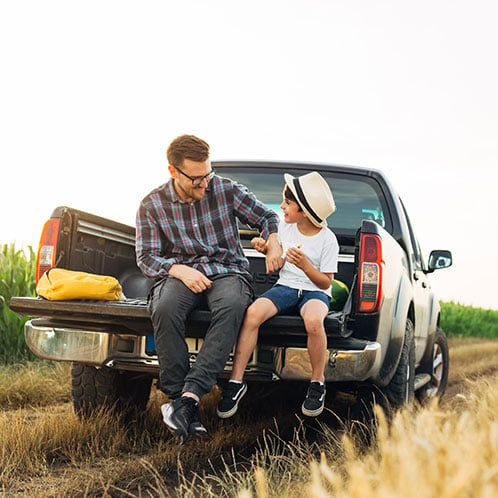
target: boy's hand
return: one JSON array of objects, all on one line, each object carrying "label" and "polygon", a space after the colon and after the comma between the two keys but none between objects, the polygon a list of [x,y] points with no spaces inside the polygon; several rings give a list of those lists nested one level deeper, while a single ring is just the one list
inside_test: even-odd
[{"label": "boy's hand", "polygon": [[301,245],[300,244],[296,247],[288,247],[286,254],[286,261],[293,264],[299,268],[303,270],[309,262],[307,257],[301,249],[300,250]]},{"label": "boy's hand", "polygon": [[253,237],[255,238],[251,239],[251,244],[254,249],[264,254],[266,253],[266,241],[261,237]]}]

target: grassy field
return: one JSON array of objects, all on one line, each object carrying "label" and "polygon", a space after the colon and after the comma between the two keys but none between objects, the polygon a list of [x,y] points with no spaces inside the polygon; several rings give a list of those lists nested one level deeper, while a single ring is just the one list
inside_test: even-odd
[{"label": "grassy field", "polygon": [[241,413],[226,422],[218,419],[214,410],[219,394],[217,388],[201,402],[201,415],[210,434],[204,439],[181,446],[171,437],[161,420],[160,407],[165,397],[154,389],[147,410],[132,420],[124,421],[109,413],[98,413],[90,420],[79,419],[72,410],[70,364],[34,361],[24,343],[22,330],[25,319],[7,309],[11,295],[34,295],[34,255],[32,250],[20,251],[12,245],[4,245],[0,258],[0,495],[8,497],[115,497],[128,496],[151,497],[297,497],[371,498],[398,497],[490,498],[498,495],[498,340],[498,311],[474,308],[455,303],[442,303],[441,325],[450,339],[450,379],[447,396],[440,403],[425,407],[415,405],[396,414],[389,424],[381,412],[377,412],[374,424],[350,417],[348,395],[340,394],[329,402],[327,410],[318,421],[308,422],[299,416],[299,400],[288,390],[277,387],[256,403],[247,401]]},{"label": "grassy field", "polygon": [[361,421],[346,422],[335,417],[334,410],[341,402],[340,396],[329,405],[329,411],[321,421],[306,422],[298,417],[298,402],[294,406],[279,392],[258,406],[246,404],[240,414],[227,421],[220,421],[215,415],[216,390],[203,400],[201,414],[210,433],[204,439],[181,446],[168,433],[160,417],[161,394],[155,390],[146,412],[128,425],[108,413],[99,413],[89,421],[75,417],[70,401],[70,373],[68,365],[36,362],[23,365],[0,367],[0,492],[3,496],[58,497],[62,496],[113,497],[129,496],[152,497],[276,497],[280,498],[323,497],[400,497],[490,498],[498,495],[498,410],[497,341],[464,338],[450,340],[450,354],[453,362],[448,395],[441,403],[425,407],[415,405],[396,414],[390,424],[379,411],[373,431]]}]

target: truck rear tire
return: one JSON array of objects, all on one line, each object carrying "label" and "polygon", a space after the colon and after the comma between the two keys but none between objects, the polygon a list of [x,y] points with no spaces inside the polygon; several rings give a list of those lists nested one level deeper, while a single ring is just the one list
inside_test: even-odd
[{"label": "truck rear tire", "polygon": [[430,364],[424,365],[423,371],[431,374],[431,381],[417,391],[417,398],[422,404],[426,404],[436,397],[442,397],[446,389],[448,380],[449,362],[449,350],[446,336],[441,328],[437,327],[435,334],[432,354],[430,358]]},{"label": "truck rear tire", "polygon": [[357,419],[368,425],[376,418],[373,409],[374,405],[379,405],[388,416],[392,410],[398,409],[413,401],[414,397],[415,363],[414,327],[411,320],[407,318],[405,329],[405,336],[401,354],[397,368],[393,377],[387,386],[382,387],[367,383],[360,384],[357,389],[356,403],[353,408],[351,415],[351,419]]},{"label": "truck rear tire", "polygon": [[387,386],[382,390],[386,397],[390,407],[396,409],[408,404],[413,401],[414,397],[415,363],[414,327],[411,320],[407,318],[406,322],[404,342],[397,369],[393,377]]},{"label": "truck rear tire", "polygon": [[127,416],[144,410],[149,399],[152,380],[150,376],[134,372],[124,371],[119,371],[105,367],[98,368],[80,363],[73,363],[71,372],[72,380],[72,395],[74,410],[81,418],[89,417],[96,411],[103,409],[113,410],[115,413]]}]

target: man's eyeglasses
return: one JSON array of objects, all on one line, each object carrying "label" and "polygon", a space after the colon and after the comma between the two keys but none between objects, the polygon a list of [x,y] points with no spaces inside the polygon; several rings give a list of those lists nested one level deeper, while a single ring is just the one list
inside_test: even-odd
[{"label": "man's eyeglasses", "polygon": [[176,171],[177,169],[180,173],[186,177],[191,180],[192,184],[193,187],[197,187],[201,185],[202,184],[204,180],[208,183],[215,175],[215,171],[213,168],[207,175],[201,176],[191,176],[182,171],[179,167],[175,166]]}]

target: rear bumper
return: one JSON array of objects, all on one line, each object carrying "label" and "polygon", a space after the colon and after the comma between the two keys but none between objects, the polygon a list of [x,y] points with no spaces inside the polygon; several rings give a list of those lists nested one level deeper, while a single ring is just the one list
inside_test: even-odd
[{"label": "rear bumper", "polygon": [[[381,348],[379,343],[373,342],[368,342],[361,350],[351,350],[329,349],[327,352],[327,362],[325,370],[325,381],[330,382],[355,381],[363,381],[368,379],[374,375],[378,370],[380,366]],[[286,348],[283,352],[284,359],[278,369],[280,378],[284,379],[303,380],[310,380],[312,371],[307,348]]]},{"label": "rear bumper", "polygon": [[[77,362],[97,366],[104,366],[126,370],[140,371],[158,375],[159,368],[156,355],[148,350],[147,337],[143,336],[95,328],[91,330],[47,325],[42,319],[28,321],[25,326],[25,337],[28,346],[35,355],[45,360]],[[381,355],[381,345],[375,342],[336,338],[327,352],[326,381],[334,382],[366,380],[375,375],[380,367]],[[289,347],[260,345],[247,367],[246,376],[249,380],[309,380],[311,376],[311,367],[306,347]],[[188,338],[188,343],[191,363],[195,361],[196,356],[202,344],[202,338]],[[232,357],[228,361],[222,376],[227,376],[231,369]]]}]

